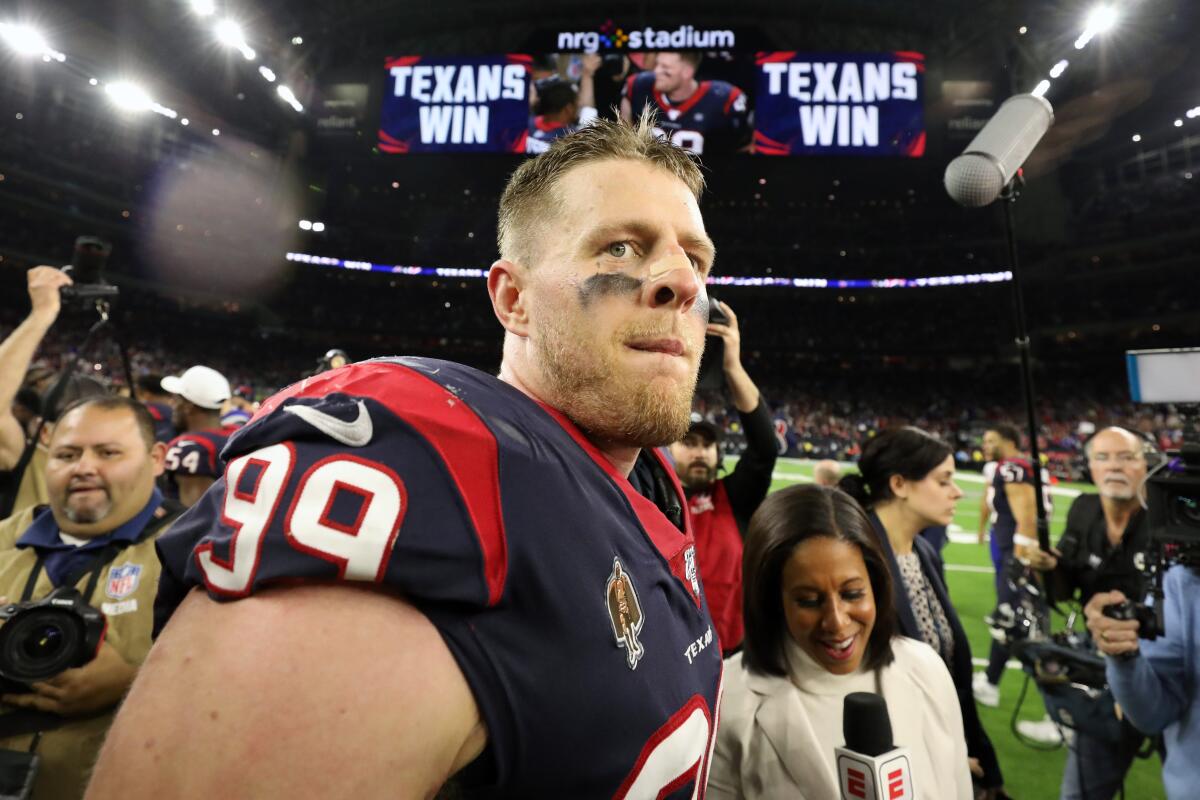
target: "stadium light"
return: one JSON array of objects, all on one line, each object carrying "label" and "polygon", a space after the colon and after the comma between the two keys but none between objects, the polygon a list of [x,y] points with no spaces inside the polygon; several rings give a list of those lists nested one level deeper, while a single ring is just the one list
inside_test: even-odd
[{"label": "stadium light", "polygon": [[276,79],[276,74],[269,68],[265,66],[259,66],[258,70],[261,76],[269,82],[274,82]]},{"label": "stadium light", "polygon": [[1086,29],[1090,29],[1096,34],[1102,34],[1107,32],[1115,26],[1119,18],[1118,10],[1110,6],[1099,6],[1092,11],[1089,16],[1086,23]]},{"label": "stadium light", "polygon": [[1182,119],[1176,119],[1174,122],[1174,126],[1177,127],[1182,127],[1184,123]]},{"label": "stadium light", "polygon": [[180,124],[183,126],[187,126],[191,123],[187,117],[184,117],[180,119]]},{"label": "stadium light", "polygon": [[289,87],[285,85],[279,85],[277,88],[277,94],[286,102],[293,107],[296,112],[303,112],[303,107]]},{"label": "stadium light", "polygon": [[1108,6],[1098,6],[1091,11],[1085,23],[1085,28],[1074,44],[1076,50],[1082,50],[1096,35],[1108,32],[1116,25],[1119,15],[1115,8]]},{"label": "stadium light", "polygon": [[1020,35],[1024,35],[1028,33],[1028,27],[1023,25],[1019,27],[1018,32]]},{"label": "stadium light", "polygon": [[146,91],[141,87],[125,81],[117,81],[105,85],[105,92],[117,107],[129,111],[143,111],[150,110],[154,104]]},{"label": "stadium light", "polygon": [[244,33],[240,25],[232,19],[226,18],[217,23],[214,28],[214,33],[219,43],[238,50],[246,60],[254,60],[256,56],[255,51],[249,47],[245,39]]},{"label": "stadium light", "polygon": [[32,26],[6,23],[0,23],[0,36],[13,50],[22,55],[41,55],[50,50],[48,43],[42,34]]},{"label": "stadium light", "polygon": [[213,128],[212,131],[212,135],[215,137],[220,135],[220,130],[217,128]]},{"label": "stadium light", "polygon": [[209,16],[215,13],[216,9],[215,4],[213,0],[191,0],[190,4],[193,11],[200,16]]},{"label": "stadium light", "polygon": [[1137,143],[1142,141],[1142,136],[1139,134],[1134,133],[1131,138],[1134,143]]},{"label": "stadium light", "polygon": [[312,230],[314,224],[309,220],[303,219],[298,222],[299,228],[303,230]]},{"label": "stadium light", "polygon": [[303,44],[303,38],[300,36],[296,36],[291,39],[291,43],[298,46]]},{"label": "stadium light", "polygon": [[312,231],[317,232],[324,232],[325,228],[325,224],[322,222],[313,222],[311,227]]},{"label": "stadium light", "polygon": [[1051,84],[1049,80],[1041,80],[1033,90],[1031,94],[1036,97],[1044,97],[1045,93],[1049,90]]},{"label": "stadium light", "polygon": [[1056,79],[1059,77],[1065,72],[1069,65],[1068,60],[1064,59],[1056,63],[1049,73],[1049,78]]}]

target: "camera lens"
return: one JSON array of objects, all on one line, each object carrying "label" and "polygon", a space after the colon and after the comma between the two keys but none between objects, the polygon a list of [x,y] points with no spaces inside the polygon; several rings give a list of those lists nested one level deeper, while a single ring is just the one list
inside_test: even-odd
[{"label": "camera lens", "polygon": [[1185,522],[1194,525],[1200,525],[1200,499],[1189,495],[1179,494],[1175,498],[1175,506],[1177,518]]},{"label": "camera lens", "polygon": [[39,662],[55,658],[61,650],[66,637],[63,631],[59,626],[52,624],[46,624],[39,630],[31,631],[28,636],[21,644],[21,648],[26,656],[31,660]]}]

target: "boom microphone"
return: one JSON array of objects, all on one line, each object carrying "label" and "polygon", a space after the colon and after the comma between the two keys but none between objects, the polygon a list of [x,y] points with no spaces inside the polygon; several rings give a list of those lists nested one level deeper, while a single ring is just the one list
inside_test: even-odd
[{"label": "boom microphone", "polygon": [[951,198],[965,207],[983,207],[995,201],[1023,164],[1054,121],[1052,105],[1042,97],[1029,94],[1012,96],[1002,104],[993,117],[980,131],[962,154],[949,163],[944,175],[944,184]]},{"label": "boom microphone", "polygon": [[916,799],[909,750],[893,745],[890,720],[885,702],[882,697],[871,693],[857,692],[845,695],[843,716],[843,731],[846,743],[844,747],[835,748],[836,765],[841,799],[846,800],[912,800]]}]

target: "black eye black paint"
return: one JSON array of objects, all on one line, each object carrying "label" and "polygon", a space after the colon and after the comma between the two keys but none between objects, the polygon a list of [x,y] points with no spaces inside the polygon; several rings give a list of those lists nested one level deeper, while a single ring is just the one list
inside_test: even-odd
[{"label": "black eye black paint", "polygon": [[584,280],[578,289],[581,305],[587,307],[595,300],[608,296],[640,293],[646,281],[620,272],[596,273]]}]

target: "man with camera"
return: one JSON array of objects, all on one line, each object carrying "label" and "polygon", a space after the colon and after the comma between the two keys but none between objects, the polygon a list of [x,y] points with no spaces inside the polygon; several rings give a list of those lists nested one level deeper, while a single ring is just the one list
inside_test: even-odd
[{"label": "man with camera", "polygon": [[718,426],[702,420],[693,423],[684,437],[668,447],[688,501],[688,512],[695,532],[697,565],[723,652],[729,653],[739,647],[744,635],[742,608],[742,540],[749,520],[768,493],[778,451],[770,412],[740,360],[740,332],[737,316],[727,304],[714,300],[714,312],[707,327],[707,334],[722,339],[724,376],[745,433],[747,446],[732,473],[718,479],[721,458]]},{"label": "man with camera", "polygon": [[[1139,566],[1144,561],[1149,542],[1146,518],[1137,495],[1148,473],[1141,439],[1130,431],[1114,426],[1096,433],[1085,446],[1089,469],[1099,494],[1083,494],[1076,498],[1069,509],[1065,531],[1051,554],[1037,549],[1029,555],[1030,565],[1044,573],[1047,591],[1056,602],[1078,597],[1080,604],[1088,607],[1095,597],[1114,593],[1140,601],[1146,594]],[[1105,737],[1090,729],[1076,729],[1076,740],[1069,753],[1062,785],[1062,798],[1110,798],[1116,794],[1145,736],[1124,720]]]},{"label": "man with camera", "polygon": [[1163,605],[1163,634],[1151,640],[1139,639],[1141,624],[1138,619],[1118,619],[1127,600],[1137,600],[1120,591],[1106,591],[1095,594],[1085,607],[1088,627],[1100,651],[1107,656],[1106,675],[1119,708],[1138,729],[1153,733],[1163,732],[1166,750],[1163,779],[1169,800],[1195,797],[1200,771],[1196,756],[1200,751],[1200,709],[1197,705],[1197,695],[1200,690],[1200,562],[1192,561],[1190,566],[1176,565],[1165,574]]},{"label": "man with camera", "polygon": [[153,604],[160,570],[154,540],[180,510],[176,504],[165,503],[154,482],[163,470],[165,445],[155,442],[153,420],[143,405],[127,398],[107,396],[82,399],[64,410],[49,439],[45,478],[50,506],[29,507],[0,523],[0,597],[12,605],[0,611],[0,696],[0,750],[0,773],[35,769],[24,753],[37,756],[33,798],[80,798],[86,785],[85,774],[93,762],[118,704],[150,646]]},{"label": "man with camera", "polygon": [[12,476],[11,491],[16,491],[16,499],[6,498],[6,505],[15,510],[46,501],[45,489],[41,482],[45,461],[45,448],[34,446],[26,456],[26,446],[33,429],[22,425],[13,412],[12,405],[38,347],[58,317],[61,307],[60,289],[72,284],[71,278],[61,270],[48,266],[38,266],[27,272],[27,283],[31,306],[29,315],[0,345],[0,471],[21,472]]}]

